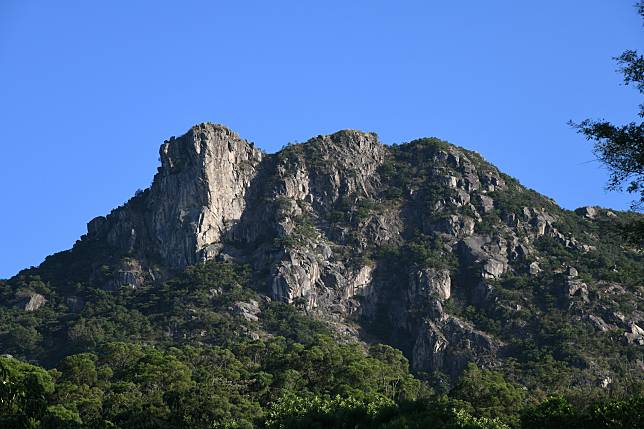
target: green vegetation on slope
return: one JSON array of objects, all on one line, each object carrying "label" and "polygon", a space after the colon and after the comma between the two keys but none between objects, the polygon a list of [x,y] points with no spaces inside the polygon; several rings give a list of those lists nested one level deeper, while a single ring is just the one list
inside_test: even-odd
[{"label": "green vegetation on slope", "polygon": [[[9,302],[25,288],[48,293],[51,303],[35,312],[2,308],[1,347],[17,357],[41,361],[53,369],[47,370],[12,357],[0,357],[0,421],[5,428],[196,428],[233,427],[300,428],[310,427],[469,428],[537,427],[535,422],[564,419],[570,427],[594,427],[588,422],[602,422],[606,419],[641,419],[641,401],[583,402],[573,392],[565,391],[577,406],[564,405],[552,406],[554,399],[539,405],[548,393],[527,391],[521,385],[506,380],[502,373],[469,366],[448,397],[433,393],[430,386],[411,375],[407,360],[400,351],[386,345],[375,345],[366,350],[358,343],[344,343],[333,338],[327,326],[282,303],[263,303],[259,320],[247,320],[234,311],[236,303],[260,298],[250,286],[250,274],[248,268],[230,263],[210,262],[190,268],[179,276],[160,285],[112,291],[78,288],[76,292],[88,302],[82,310],[73,312],[48,284],[27,271],[3,284],[2,291]],[[408,256],[429,257],[411,245]]]}]

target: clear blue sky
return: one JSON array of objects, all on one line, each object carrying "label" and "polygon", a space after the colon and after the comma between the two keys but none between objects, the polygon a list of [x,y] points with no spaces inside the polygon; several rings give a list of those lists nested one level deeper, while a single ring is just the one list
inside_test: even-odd
[{"label": "clear blue sky", "polygon": [[635,89],[623,86],[611,58],[627,48],[642,49],[642,27],[631,0],[461,1],[152,1],[45,1],[1,0],[0,5],[0,278],[12,275],[21,268],[40,263],[46,255],[70,247],[85,230],[86,221],[126,201],[137,188],[147,188],[157,167],[158,146],[169,136],[182,134],[193,124],[207,120],[225,124],[270,153],[287,143],[346,128],[376,131],[385,143],[401,142],[424,136],[436,136],[476,151],[526,185],[552,197],[566,209],[592,204],[627,209],[629,196],[604,192],[606,174],[593,159],[589,145],[566,125],[566,121],[600,116],[617,122],[634,120],[639,102]]}]

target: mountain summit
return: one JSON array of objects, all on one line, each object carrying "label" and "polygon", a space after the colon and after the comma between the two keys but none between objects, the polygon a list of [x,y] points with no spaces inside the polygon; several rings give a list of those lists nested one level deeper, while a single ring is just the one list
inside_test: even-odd
[{"label": "mountain summit", "polygon": [[88,232],[71,250],[48,257],[40,267],[24,271],[6,282],[2,303],[13,312],[41,312],[49,308],[75,323],[51,332],[44,326],[36,328],[41,342],[28,349],[5,334],[2,349],[43,362],[66,353],[66,346],[79,351],[73,324],[92,317],[92,300],[101,294],[123,294],[122,307],[133,308],[167,337],[208,344],[212,322],[174,322],[156,326],[147,311],[177,275],[190,267],[211,261],[248,267],[255,297],[226,304],[245,327],[235,334],[257,338],[270,334],[261,324],[265,303],[283,301],[328,324],[341,341],[380,342],[402,349],[417,374],[438,374],[454,381],[470,362],[502,370],[519,380],[523,377],[512,369],[521,364],[525,374],[564,367],[567,378],[551,382],[609,385],[642,372],[644,339],[642,303],[644,270],[641,250],[621,241],[618,225],[634,215],[590,206],[571,212],[558,207],[552,200],[526,188],[485,161],[480,155],[430,137],[391,147],[380,143],[376,134],[347,130],[286,146],[274,155],[265,153],[224,126],[207,123],[194,126],[183,136],[165,141],[160,150],[161,164],[150,188],[136,194],[126,204],[88,222]]}]

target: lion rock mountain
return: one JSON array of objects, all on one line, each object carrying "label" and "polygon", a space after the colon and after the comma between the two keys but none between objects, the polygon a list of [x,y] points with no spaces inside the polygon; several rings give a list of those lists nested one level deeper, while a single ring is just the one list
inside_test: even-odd
[{"label": "lion rock mountain", "polygon": [[[224,126],[207,123],[194,126],[184,135],[161,144],[160,165],[151,186],[105,216],[89,221],[86,234],[70,250],[48,257],[40,267],[24,270],[7,282],[13,287],[1,304],[27,312],[50,310],[78,317],[91,305],[93,293],[117,293],[122,290],[145,290],[150,297],[159,286],[187,268],[211,260],[249,267],[252,288],[260,298],[231,302],[227,308],[248,325],[241,334],[253,338],[265,335],[260,324],[265,303],[282,301],[331,326],[339,341],[382,342],[402,350],[416,373],[441,373],[454,380],[469,362],[500,369],[523,359],[540,345],[551,344],[551,355],[583,373],[576,382],[609,384],[616,377],[617,365],[628,365],[631,374],[642,374],[642,358],[620,360],[623,355],[640,356],[644,346],[643,273],[641,249],[622,240],[618,225],[637,215],[594,207],[566,211],[550,199],[524,187],[476,154],[431,137],[391,146],[380,143],[376,134],[347,130],[289,145],[273,155],[266,153]],[[166,328],[169,337],[208,342],[207,327],[196,331]],[[30,286],[36,276],[47,288]],[[69,334],[59,331],[59,341],[69,341]],[[33,357],[46,360],[47,351]]]}]

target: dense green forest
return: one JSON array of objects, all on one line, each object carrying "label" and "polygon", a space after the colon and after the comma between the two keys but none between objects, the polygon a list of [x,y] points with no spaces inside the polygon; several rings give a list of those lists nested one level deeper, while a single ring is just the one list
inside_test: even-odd
[{"label": "dense green forest", "polygon": [[6,428],[371,428],[552,428],[639,428],[644,422],[642,397],[592,403],[585,407],[574,407],[563,397],[551,397],[540,403],[530,402],[528,393],[504,381],[498,373],[470,366],[450,396],[433,395],[408,373],[405,359],[396,351],[388,347],[378,346],[367,352],[348,346],[337,345],[323,337],[318,337],[308,346],[279,337],[272,341],[248,343],[233,351],[220,348],[185,347],[162,350],[153,347],[120,343],[106,344],[97,354],[86,353],[69,356],[51,371],[11,358],[1,357],[0,364],[3,380],[0,386],[0,424]]},{"label": "dense green forest", "polygon": [[[26,288],[47,293],[51,301],[37,312],[25,312],[17,308],[3,311],[1,338],[3,349],[13,353],[0,358],[0,421],[5,428],[192,428],[241,427],[289,428],[328,427],[437,428],[642,427],[642,396],[621,399],[597,389],[560,391],[565,396],[551,396],[558,392],[534,391],[505,378],[501,372],[470,365],[455,385],[449,386],[410,372],[408,362],[400,351],[385,345],[366,346],[338,337],[326,324],[309,317],[291,305],[263,301],[259,318],[245,318],[234,303],[260,298],[250,285],[250,269],[240,265],[212,261],[190,268],[160,288],[123,289],[112,293],[93,290],[76,290],[77,299],[88,299],[80,313],[28,269],[1,286],[6,301]],[[49,370],[23,360],[30,357],[48,363]],[[51,257],[43,267],[53,267],[64,254]],[[174,326],[173,332],[162,331],[161,326]],[[557,371],[554,365],[541,370]],[[63,350],[73,350],[75,354],[65,355]]]}]

